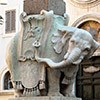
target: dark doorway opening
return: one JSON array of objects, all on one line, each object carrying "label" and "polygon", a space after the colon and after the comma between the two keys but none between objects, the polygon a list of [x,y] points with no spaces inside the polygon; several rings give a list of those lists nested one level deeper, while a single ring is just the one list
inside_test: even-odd
[{"label": "dark doorway opening", "polygon": [[4,90],[9,90],[13,88],[11,80],[11,76],[9,72],[10,71],[6,72],[6,74],[4,76]]},{"label": "dark doorway opening", "polygon": [[100,100],[100,70],[96,71],[97,72],[89,73],[84,71],[84,68],[87,68],[91,66],[96,66],[94,67],[100,66],[100,57],[98,56],[99,57],[94,57],[96,58],[91,61],[88,61],[81,64],[80,63],[79,69],[76,80],[76,95],[77,97],[81,97],[82,99],[83,100]]}]

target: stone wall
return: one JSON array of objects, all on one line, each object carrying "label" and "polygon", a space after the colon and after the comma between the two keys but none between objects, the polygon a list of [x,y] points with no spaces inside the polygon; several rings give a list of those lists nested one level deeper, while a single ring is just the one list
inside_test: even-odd
[{"label": "stone wall", "polygon": [[[100,18],[100,6],[99,8],[100,4],[100,1],[99,0],[95,0],[95,2],[87,3],[88,2],[84,3],[86,2],[83,3],[79,2],[81,3],[74,2],[77,1],[84,1],[82,0],[65,0],[66,2],[66,14],[67,12],[70,18],[69,25],[73,25],[78,19],[86,15],[89,15],[91,18],[90,14],[92,14],[96,16],[99,16]],[[94,1],[92,0],[86,0],[89,1]]]}]

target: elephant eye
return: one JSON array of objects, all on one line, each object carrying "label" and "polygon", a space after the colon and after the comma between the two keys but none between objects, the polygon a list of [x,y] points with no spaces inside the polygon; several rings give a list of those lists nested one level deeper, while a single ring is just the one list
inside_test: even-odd
[{"label": "elephant eye", "polygon": [[91,48],[86,48],[82,51],[88,52],[90,49]]},{"label": "elephant eye", "polygon": [[78,41],[77,41],[73,39],[74,40],[69,41],[72,43],[70,44],[77,45],[78,43]]},{"label": "elephant eye", "polygon": [[75,41],[73,40],[69,41],[74,44]]}]

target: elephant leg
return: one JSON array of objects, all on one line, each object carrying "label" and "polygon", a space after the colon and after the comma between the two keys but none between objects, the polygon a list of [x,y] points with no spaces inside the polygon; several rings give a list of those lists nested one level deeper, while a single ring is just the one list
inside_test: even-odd
[{"label": "elephant leg", "polygon": [[71,84],[62,84],[62,88],[63,88],[61,92],[64,96],[69,97],[75,97],[74,88],[74,83],[69,83]]},{"label": "elephant leg", "polygon": [[56,69],[47,68],[48,74],[48,85],[49,83],[48,90],[48,96],[61,96],[60,91],[60,85],[59,87],[60,83],[59,85],[60,75],[60,71]]},{"label": "elephant leg", "polygon": [[73,93],[74,87],[73,89],[74,85],[73,87],[74,84],[69,84],[67,88],[65,94],[66,92],[65,96],[75,97],[75,93]]},{"label": "elephant leg", "polygon": [[23,95],[23,90],[19,90],[15,89],[15,94],[14,92],[15,97],[22,97]]}]

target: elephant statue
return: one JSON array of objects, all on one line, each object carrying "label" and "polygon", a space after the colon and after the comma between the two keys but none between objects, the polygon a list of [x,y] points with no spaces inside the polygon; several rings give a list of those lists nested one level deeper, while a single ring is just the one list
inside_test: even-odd
[{"label": "elephant statue", "polygon": [[[99,44],[94,40],[90,33],[82,29],[80,29],[72,27],[65,26],[63,32],[65,32],[64,36],[62,37],[60,42],[57,42],[57,43],[54,49],[57,54],[61,48],[60,48],[62,45],[64,43],[64,46],[67,42],[65,44],[64,41],[65,42],[67,38],[69,38],[68,43],[68,44],[67,48],[68,47],[67,51],[63,56],[62,60],[60,62],[56,62],[55,60],[55,62],[50,58],[43,58],[39,57],[37,53],[38,49],[36,47],[35,54],[35,59],[40,63],[44,63],[48,65],[49,68],[50,66],[49,71],[51,68],[51,72],[49,72],[53,75],[51,75],[51,80],[49,80],[50,82],[54,80],[53,79],[55,72],[53,73],[52,72],[53,68],[55,70],[60,70],[64,75],[64,76],[61,81],[61,84],[65,87],[61,91],[64,96],[75,96],[72,93],[73,87],[78,69],[78,65],[85,59],[89,59],[97,48],[98,48]],[[51,95],[55,89],[56,88],[52,87],[51,85],[52,91],[48,91],[52,93],[49,94]],[[58,85],[56,85],[57,83],[55,82],[55,86],[53,81],[52,85],[56,87]],[[57,37],[56,36],[54,40],[56,40]],[[62,42],[61,44],[59,43]],[[58,57],[57,59],[59,59]],[[67,89],[66,87],[67,85]],[[54,88],[54,90],[52,89]],[[59,85],[59,82],[58,83]]]},{"label": "elephant statue", "polygon": [[75,81],[76,75],[78,70],[78,66],[81,62],[82,60],[90,58],[99,45],[93,38],[90,33],[84,30],[69,26],[65,26],[68,21],[68,19],[58,15],[54,15],[53,11],[48,12],[44,10],[42,10],[40,14],[34,15],[27,15],[25,12],[21,14],[20,18],[21,22],[21,31],[15,35],[8,46],[6,57],[6,59],[11,75],[13,86],[17,95],[20,96],[45,96],[43,95],[52,96],[73,96],[72,91],[72,87]]}]

